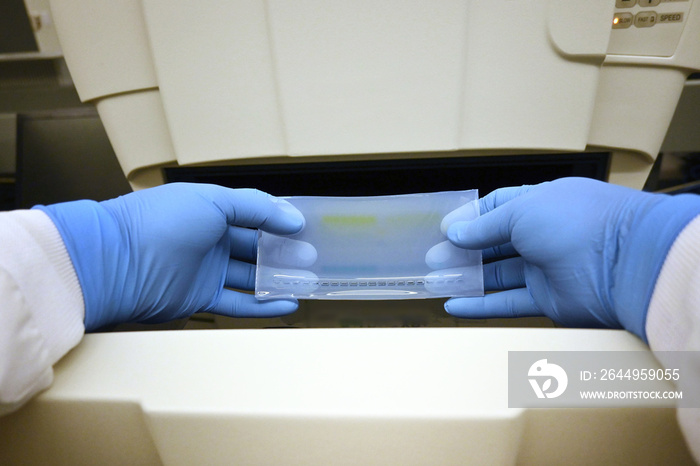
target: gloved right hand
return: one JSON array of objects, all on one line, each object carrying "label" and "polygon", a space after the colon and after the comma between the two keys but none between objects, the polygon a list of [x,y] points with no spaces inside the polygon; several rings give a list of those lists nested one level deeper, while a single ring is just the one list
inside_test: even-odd
[{"label": "gloved right hand", "polygon": [[453,298],[445,304],[446,310],[454,316],[476,318],[546,316],[566,326],[624,328],[646,340],[645,324],[648,306],[663,262],[676,237],[687,224],[700,213],[700,196],[690,194],[673,196],[647,193],[588,179],[568,178],[538,185],[498,189],[480,200],[481,216],[473,221],[455,223],[448,230],[448,237],[455,245],[469,249],[483,249],[484,259],[499,259],[484,266],[484,289],[498,292],[475,298]]}]

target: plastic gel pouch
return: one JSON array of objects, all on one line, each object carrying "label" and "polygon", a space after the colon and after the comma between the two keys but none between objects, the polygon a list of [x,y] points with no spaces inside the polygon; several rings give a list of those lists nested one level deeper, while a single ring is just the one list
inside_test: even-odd
[{"label": "plastic gel pouch", "polygon": [[256,297],[260,300],[278,298],[368,300],[479,296],[484,294],[481,251],[464,250],[451,244],[446,237],[447,228],[455,221],[475,219],[479,214],[477,190],[464,191],[372,197],[294,197],[284,198],[305,215],[306,223],[302,231],[292,236],[279,236],[260,231],[256,278]]}]

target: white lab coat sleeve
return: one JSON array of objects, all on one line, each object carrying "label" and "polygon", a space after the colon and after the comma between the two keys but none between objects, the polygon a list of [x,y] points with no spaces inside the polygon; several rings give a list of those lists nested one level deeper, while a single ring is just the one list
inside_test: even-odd
[{"label": "white lab coat sleeve", "polygon": [[8,413],[20,407],[35,395],[51,385],[53,378],[53,365],[81,340],[84,330],[84,308],[82,292],[72,263],[59,233],[47,215],[40,210],[20,210],[0,213],[0,415]]},{"label": "white lab coat sleeve", "polygon": [[[655,351],[679,351],[700,352],[700,216],[694,219],[681,233],[675,241],[663,265],[651,299],[646,322],[646,332],[651,349]],[[700,463],[700,409],[690,408],[680,408],[678,412],[678,419],[687,442],[696,460]],[[687,366],[686,373],[682,374],[681,390],[700,390],[700,358]]]}]

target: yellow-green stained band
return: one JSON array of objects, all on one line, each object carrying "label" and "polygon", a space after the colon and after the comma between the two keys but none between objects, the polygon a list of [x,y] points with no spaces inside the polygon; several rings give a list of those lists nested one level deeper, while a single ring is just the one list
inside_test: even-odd
[{"label": "yellow-green stained band", "polygon": [[357,215],[359,216],[336,215],[332,216],[322,216],[322,222],[326,224],[341,226],[362,226],[374,224],[378,221],[375,216],[365,216]]}]

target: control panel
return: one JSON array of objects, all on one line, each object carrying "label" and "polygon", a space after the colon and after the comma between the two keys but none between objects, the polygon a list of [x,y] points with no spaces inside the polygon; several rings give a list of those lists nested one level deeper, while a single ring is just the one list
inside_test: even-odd
[{"label": "control panel", "polygon": [[687,19],[692,0],[614,0],[616,5],[615,12],[612,19],[612,31],[607,53],[614,55],[627,55],[669,57],[674,54]]}]

